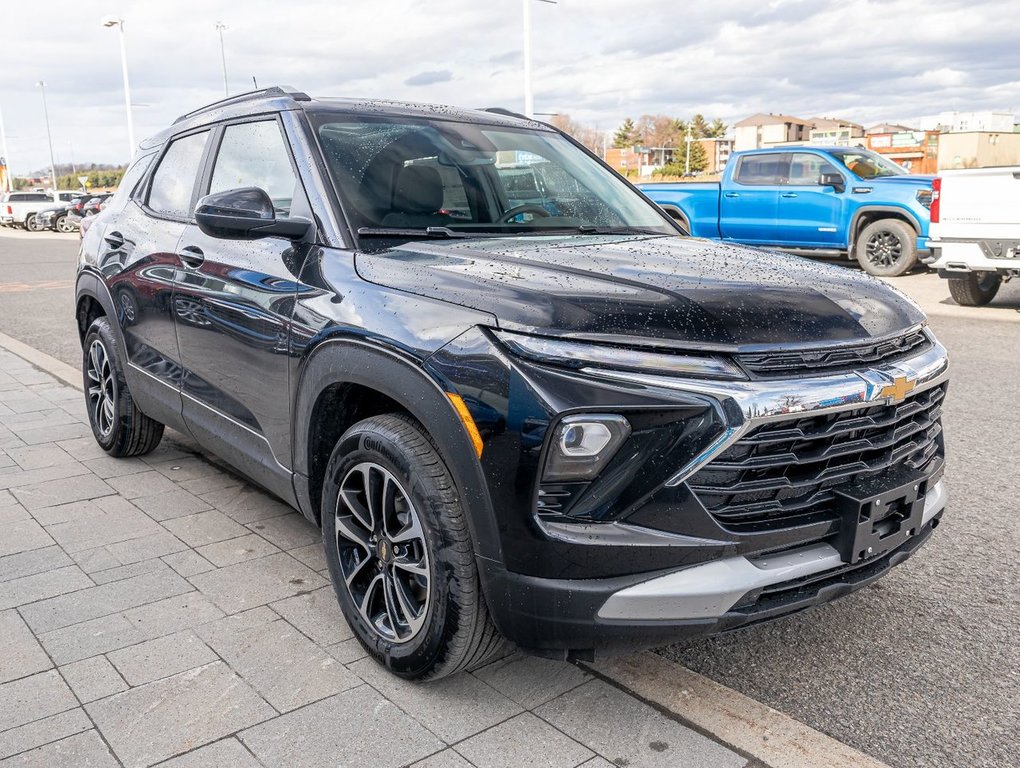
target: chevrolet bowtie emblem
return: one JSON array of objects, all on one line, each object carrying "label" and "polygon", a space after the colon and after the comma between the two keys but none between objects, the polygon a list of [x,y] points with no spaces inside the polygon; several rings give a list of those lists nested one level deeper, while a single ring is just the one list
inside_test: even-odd
[{"label": "chevrolet bowtie emblem", "polygon": [[916,385],[916,381],[909,380],[906,376],[896,376],[891,383],[883,387],[879,392],[878,398],[883,399],[888,398],[897,403],[903,400],[909,393],[913,391]]}]

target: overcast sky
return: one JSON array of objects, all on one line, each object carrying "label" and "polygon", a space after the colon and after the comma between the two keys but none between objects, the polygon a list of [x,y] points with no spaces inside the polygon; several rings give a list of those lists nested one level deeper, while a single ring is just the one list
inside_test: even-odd
[{"label": "overcast sky", "polygon": [[[128,154],[117,31],[100,26],[107,13],[124,17],[137,139],[155,133],[181,113],[223,96],[217,21],[223,20],[231,92],[250,89],[253,74],[261,85],[286,83],[316,95],[377,97],[523,110],[521,0],[336,0],[321,2],[298,0],[168,0],[45,0],[41,3],[5,0],[0,15],[0,98],[14,173],[45,168],[49,163],[38,79],[46,82],[56,162],[82,161],[123,162]],[[831,115],[867,124],[883,121],[907,122],[942,110],[1020,109],[1020,48],[1015,37],[1020,8],[1015,0],[561,0],[558,5],[533,2],[535,111],[565,113],[582,122],[613,129],[624,117],[659,112],[685,118],[697,112],[733,122],[760,110],[805,116]]]}]

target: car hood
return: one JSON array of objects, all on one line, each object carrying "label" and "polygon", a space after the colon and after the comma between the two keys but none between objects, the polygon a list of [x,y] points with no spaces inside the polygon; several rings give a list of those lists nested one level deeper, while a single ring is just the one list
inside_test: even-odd
[{"label": "car hood", "polygon": [[840,344],[894,335],[926,320],[917,305],[884,283],[852,268],[827,265],[788,255],[700,239],[665,236],[574,236],[482,239],[416,242],[373,253],[358,253],[357,272],[369,282],[481,310],[495,316],[500,327],[536,333],[599,340],[671,347],[718,347],[747,349],[808,343]]}]

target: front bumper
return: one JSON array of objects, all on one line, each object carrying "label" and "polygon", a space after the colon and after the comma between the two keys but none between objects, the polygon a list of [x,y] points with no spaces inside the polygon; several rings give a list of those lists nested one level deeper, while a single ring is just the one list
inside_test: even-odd
[{"label": "front bumper", "polygon": [[[617,521],[582,525],[540,517],[535,527],[549,539],[562,543],[565,561],[588,564],[617,549],[628,551],[629,570],[602,574],[590,571],[567,577],[518,571],[513,557],[501,563],[478,558],[494,620],[504,634],[528,650],[581,655],[668,643],[680,638],[714,633],[770,619],[838,597],[873,581],[910,555],[930,536],[947,503],[940,470],[927,472],[920,523],[895,547],[855,562],[845,560],[832,527],[805,525],[752,534],[736,533],[717,524],[686,490],[688,479],[749,432],[765,424],[800,421],[868,407],[902,403],[906,392],[918,394],[944,384],[948,376],[947,350],[930,336],[930,346],[914,356],[845,373],[800,378],[723,382],[585,369],[581,373],[603,381],[617,382],[663,401],[671,391],[703,396],[717,402],[728,427],[711,445],[683,466],[677,466],[662,488],[670,495],[657,518],[647,513],[651,503]],[[867,492],[891,490],[883,486]]]}]

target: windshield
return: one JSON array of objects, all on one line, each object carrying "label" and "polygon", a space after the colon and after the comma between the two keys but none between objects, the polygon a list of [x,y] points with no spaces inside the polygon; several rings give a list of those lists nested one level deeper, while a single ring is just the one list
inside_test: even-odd
[{"label": "windshield", "polygon": [[862,179],[900,175],[908,173],[903,167],[870,150],[857,148],[850,150],[829,150],[830,154],[843,163],[845,167]]},{"label": "windshield", "polygon": [[316,129],[332,177],[355,231],[371,236],[430,234],[447,236],[552,234],[562,232],[678,234],[634,189],[561,136],[551,131],[522,129],[428,119],[349,117],[323,114]]}]

